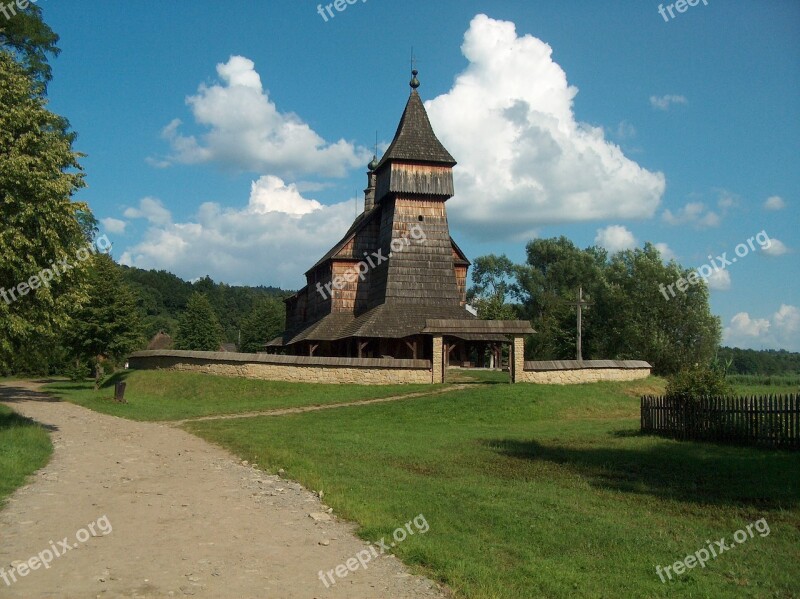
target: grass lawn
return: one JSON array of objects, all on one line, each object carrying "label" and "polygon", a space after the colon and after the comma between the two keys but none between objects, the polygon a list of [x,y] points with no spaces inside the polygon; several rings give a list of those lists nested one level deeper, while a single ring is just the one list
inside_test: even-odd
[{"label": "grass lawn", "polygon": [[47,431],[36,423],[15,413],[4,405],[0,405],[0,506],[13,491],[24,484],[28,476],[45,465],[48,461],[53,449]]},{"label": "grass lawn", "polygon": [[[800,597],[800,580],[795,569],[800,560],[800,454],[669,440],[639,434],[639,394],[658,392],[664,381],[650,381],[572,386],[514,385],[479,385],[430,398],[285,416],[188,423],[185,428],[275,472],[279,467],[311,489],[325,490],[325,500],[339,515],[359,523],[362,538],[374,542],[421,513],[430,525],[428,533],[411,536],[395,548],[397,555],[426,574],[451,586],[459,597],[481,598],[562,597]],[[655,566],[668,566],[724,537],[730,546],[735,532],[762,518],[766,518],[770,535],[754,537],[711,560],[705,568],[696,567],[662,584]]]},{"label": "grass lawn", "polygon": [[[152,371],[125,371],[112,376],[98,392],[93,391],[93,382],[59,382],[46,385],[45,390],[63,399],[106,414],[144,421],[165,421],[212,415],[232,414],[281,408],[329,404],[394,396],[432,390],[431,385],[394,385],[380,386],[294,383],[251,380],[194,373],[150,370]],[[114,383],[123,379],[127,384],[125,396],[128,404],[113,402]]]}]

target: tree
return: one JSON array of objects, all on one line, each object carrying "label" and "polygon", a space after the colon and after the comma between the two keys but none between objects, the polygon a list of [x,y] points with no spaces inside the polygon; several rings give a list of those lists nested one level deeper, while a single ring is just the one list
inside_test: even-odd
[{"label": "tree", "polygon": [[285,314],[285,309],[282,302],[274,298],[265,298],[256,303],[249,314],[243,319],[241,333],[241,346],[238,351],[249,353],[255,353],[263,350],[266,342],[274,338],[284,330]]},{"label": "tree", "polygon": [[74,311],[71,322],[65,333],[65,342],[73,351],[76,358],[86,361],[106,357],[115,362],[121,361],[126,355],[144,344],[140,314],[137,306],[135,293],[124,283],[118,267],[108,254],[95,254],[93,258],[88,280],[88,297],[86,302]]},{"label": "tree", "polygon": [[489,255],[475,259],[471,276],[473,284],[468,293],[470,303],[477,308],[479,318],[491,320],[511,320],[516,318],[516,312],[513,306],[507,303],[508,297],[515,288],[515,267],[512,261],[505,255],[498,256]]},{"label": "tree", "polygon": [[[526,354],[535,359],[574,359],[576,352],[576,313],[573,303],[580,286],[588,297],[594,299],[603,286],[603,271],[606,259],[606,253],[600,248],[579,249],[567,237],[534,240],[526,245],[527,263],[516,268],[517,280],[516,290],[525,316],[531,321],[536,333],[526,341]],[[593,310],[586,310],[584,320],[583,346],[586,357],[598,356],[596,339],[600,333],[597,326],[597,320]]]},{"label": "tree", "polygon": [[207,351],[217,351],[221,343],[222,333],[218,318],[206,296],[196,292],[190,296],[185,312],[180,316],[176,341],[176,348],[182,350]]},{"label": "tree", "polygon": [[9,370],[15,353],[32,344],[47,344],[68,322],[70,310],[84,301],[85,264],[76,258],[77,253],[86,243],[79,215],[91,214],[87,205],[71,201],[71,196],[84,185],[77,154],[71,149],[76,135],[68,131],[67,120],[45,109],[46,101],[37,85],[7,51],[0,50],[0,192],[0,295],[0,370]]},{"label": "tree", "polygon": [[660,290],[661,286],[673,284],[682,277],[688,278],[690,270],[684,269],[673,261],[665,266],[658,250],[648,242],[643,249],[626,250],[613,256],[606,270],[607,285],[595,310],[603,324],[603,350],[607,355],[622,359],[642,359],[652,363],[657,374],[675,373],[692,364],[707,364],[711,362],[721,339],[721,322],[710,313],[708,288],[702,280],[667,300]]},{"label": "tree", "polygon": [[6,52],[18,60],[42,91],[51,78],[51,68],[46,60],[48,55],[55,57],[61,52],[56,45],[60,37],[43,21],[41,15],[42,9],[31,2],[25,9],[19,9],[16,3],[2,2],[0,9],[3,13],[0,19],[0,44]]}]

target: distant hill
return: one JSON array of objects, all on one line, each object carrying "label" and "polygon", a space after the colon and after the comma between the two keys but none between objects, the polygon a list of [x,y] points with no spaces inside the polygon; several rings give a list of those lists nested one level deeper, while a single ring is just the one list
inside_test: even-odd
[{"label": "distant hill", "polygon": [[761,350],[721,347],[718,351],[718,359],[725,364],[729,359],[732,363],[729,372],[735,374],[781,375],[781,374],[800,375],[800,353],[783,350]]},{"label": "distant hill", "polygon": [[144,315],[145,333],[149,340],[161,330],[174,337],[179,316],[185,308],[189,297],[195,291],[203,293],[207,296],[213,307],[225,332],[225,342],[237,343],[241,323],[258,299],[268,297],[282,300],[294,292],[274,287],[231,286],[224,283],[216,283],[207,276],[193,283],[185,281],[176,275],[163,270],[144,270],[134,267],[120,266],[125,281],[133,288],[139,299],[139,305]]}]

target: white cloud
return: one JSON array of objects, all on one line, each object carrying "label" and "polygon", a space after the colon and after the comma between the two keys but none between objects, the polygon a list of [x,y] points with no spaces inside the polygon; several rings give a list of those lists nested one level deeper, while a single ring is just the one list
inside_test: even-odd
[{"label": "white cloud", "polygon": [[302,197],[296,185],[292,184],[286,185],[280,178],[273,176],[264,176],[251,184],[250,206],[253,211],[262,214],[273,212],[279,212],[292,215],[299,215],[308,214],[322,208],[321,204],[315,200],[309,200]]},{"label": "white cloud", "polygon": [[764,208],[771,211],[778,211],[783,209],[786,205],[785,201],[781,197],[777,196],[771,196],[765,200]]},{"label": "white cloud", "polygon": [[720,291],[725,291],[730,289],[731,285],[731,280],[730,273],[726,270],[718,270],[711,273],[706,280],[710,289]]},{"label": "white cloud", "polygon": [[794,306],[782,304],[778,311],[774,314],[773,319],[775,327],[783,331],[788,334],[796,333],[800,333],[800,309]]},{"label": "white cloud", "polygon": [[150,197],[146,197],[140,200],[139,208],[135,208],[131,207],[126,209],[123,213],[125,217],[132,219],[145,218],[150,223],[156,225],[165,225],[171,223],[171,213],[165,208],[159,199]]},{"label": "white cloud", "polygon": [[677,258],[677,256],[673,250],[669,247],[667,243],[662,242],[653,244],[660,253],[663,260],[667,262],[673,259]]},{"label": "white cloud", "polygon": [[670,106],[674,104],[688,104],[687,99],[681,95],[670,95],[656,96],[650,96],[650,103],[653,108],[665,111],[669,110]]},{"label": "white cloud", "polygon": [[214,279],[234,283],[279,285],[285,288],[297,288],[305,283],[303,273],[341,237],[353,221],[353,199],[329,206],[303,197],[294,185],[285,183],[277,177],[267,176],[252,183],[248,205],[243,208],[224,208],[215,203],[203,203],[193,218],[181,223],[150,221],[151,225],[140,243],[126,249],[120,260],[125,264],[145,268],[166,269],[188,279],[209,275]]},{"label": "white cloud", "polygon": [[719,226],[721,220],[719,214],[708,210],[703,202],[689,202],[675,213],[669,209],[665,209],[661,217],[668,225],[679,226],[690,224],[696,228],[700,229]]},{"label": "white cloud", "polygon": [[664,174],[647,171],[625,156],[618,146],[606,140],[602,129],[576,121],[572,104],[578,89],[569,85],[564,70],[553,60],[551,46],[530,35],[518,36],[513,23],[478,15],[472,21],[461,48],[469,64],[457,77],[451,90],[426,104],[435,132],[459,163],[455,170],[456,196],[447,204],[456,226],[484,239],[505,239],[530,235],[543,224],[597,220],[652,217],[666,188]]},{"label": "white cloud", "polygon": [[618,225],[611,225],[605,228],[597,230],[597,234],[594,240],[595,244],[606,249],[611,253],[615,253],[620,251],[634,248],[637,244],[635,237],[626,227]]},{"label": "white cloud", "polygon": [[783,255],[790,252],[790,250],[784,243],[779,240],[774,238],[769,238],[769,245],[762,246],[762,252],[767,255],[775,257]]},{"label": "white cloud", "polygon": [[101,218],[100,221],[104,231],[114,234],[121,234],[125,233],[125,229],[127,225],[125,221],[114,218]]},{"label": "white cloud", "polygon": [[724,344],[734,346],[758,349],[767,348],[800,351],[800,308],[791,305],[784,304],[769,318],[753,318],[746,312],[740,312],[733,317],[728,326],[724,328],[723,337]]},{"label": "white cloud", "polygon": [[[349,169],[367,164],[370,155],[365,148],[356,148],[353,144],[342,139],[334,143],[327,142],[297,115],[289,112],[280,112],[263,86],[253,61],[241,56],[231,56],[228,62],[217,65],[217,72],[221,82],[211,85],[201,84],[196,95],[188,97],[186,101],[198,125],[208,130],[199,137],[181,134],[182,122],[176,118],[163,129],[162,136],[170,143],[172,151],[169,161],[191,164],[213,162],[239,170],[271,173],[286,176],[300,173],[339,177],[346,175]],[[165,160],[152,157],[149,161],[153,166],[164,166]]]}]

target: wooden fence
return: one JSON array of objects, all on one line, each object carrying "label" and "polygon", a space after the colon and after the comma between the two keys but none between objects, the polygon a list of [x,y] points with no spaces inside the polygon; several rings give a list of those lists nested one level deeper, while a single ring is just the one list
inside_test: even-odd
[{"label": "wooden fence", "polygon": [[784,395],[734,397],[704,397],[685,400],[661,396],[645,396],[641,398],[641,432],[652,433],[679,439],[712,441],[737,444],[758,445],[786,449],[800,449],[800,396],[796,394]]}]

